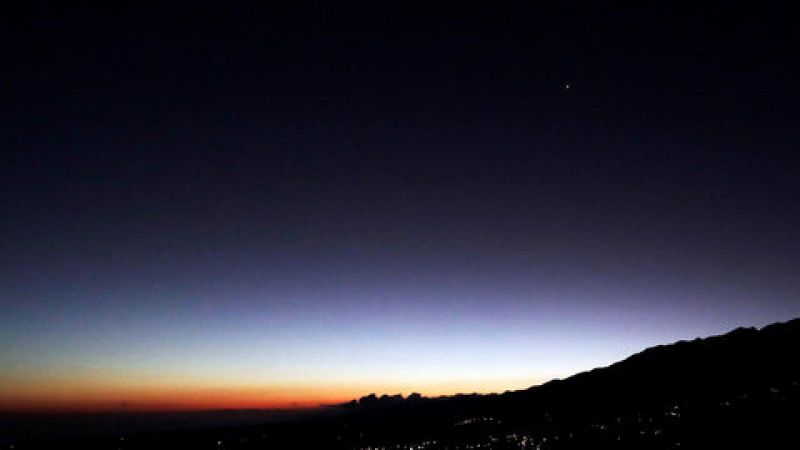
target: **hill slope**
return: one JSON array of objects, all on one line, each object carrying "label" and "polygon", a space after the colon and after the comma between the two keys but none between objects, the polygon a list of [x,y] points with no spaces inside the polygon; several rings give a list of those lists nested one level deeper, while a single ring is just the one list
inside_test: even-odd
[{"label": "hill slope", "polygon": [[770,325],[760,330],[753,328],[740,328],[723,335],[649,348],[611,366],[578,374],[563,380],[558,380],[508,395],[552,407],[559,405],[587,408],[612,403],[620,407],[627,406],[634,407],[652,403],[669,403],[705,399],[717,399],[722,401],[732,396],[784,388],[800,380],[800,362],[798,358],[800,341],[800,318],[788,322]]},{"label": "hill slope", "polygon": [[[390,402],[361,402],[350,404],[353,414],[346,421],[350,429],[359,430],[357,442],[373,444],[421,441],[424,437],[448,445],[492,443],[488,448],[525,448],[520,439],[543,448],[649,448],[700,447],[749,444],[762,448],[789,448],[800,443],[794,429],[800,422],[800,351],[800,319],[759,328],[741,328],[723,335],[649,348],[617,363],[527,389],[498,395],[470,395],[433,399],[415,399],[404,402],[392,397]],[[513,436],[518,441],[502,443],[497,436]]]}]

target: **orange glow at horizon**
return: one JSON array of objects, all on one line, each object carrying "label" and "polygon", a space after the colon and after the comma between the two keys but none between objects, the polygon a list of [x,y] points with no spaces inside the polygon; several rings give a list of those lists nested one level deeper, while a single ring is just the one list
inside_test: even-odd
[{"label": "orange glow at horizon", "polygon": [[291,409],[310,408],[350,400],[344,396],[328,393],[293,395],[253,390],[206,389],[178,392],[166,389],[162,391],[145,391],[108,393],[100,392],[93,393],[53,395],[4,395],[0,397],[0,411],[29,412],[72,412],[135,411],[184,411],[230,409]]},{"label": "orange glow at horizon", "polygon": [[102,384],[76,386],[67,382],[46,384],[38,383],[26,383],[13,388],[9,385],[0,387],[0,411],[11,412],[102,412],[189,411],[235,409],[302,409],[346,402],[371,393],[408,395],[412,392],[419,392],[427,396],[450,395],[461,392],[479,392],[483,393],[503,391],[497,387],[505,385],[510,389],[517,389],[531,385],[519,380],[511,387],[506,379],[502,384],[482,382],[429,383],[424,386],[415,386],[396,383],[366,386],[331,384],[311,386],[305,385],[239,386],[231,387],[209,386],[169,386],[139,385],[117,386]]}]

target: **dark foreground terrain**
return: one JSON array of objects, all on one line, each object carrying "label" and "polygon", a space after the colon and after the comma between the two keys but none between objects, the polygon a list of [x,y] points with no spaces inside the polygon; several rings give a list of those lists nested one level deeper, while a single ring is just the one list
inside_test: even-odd
[{"label": "dark foreground terrain", "polygon": [[108,429],[93,436],[51,436],[46,432],[21,434],[10,417],[4,417],[2,445],[9,449],[81,448],[98,449],[148,449],[159,448],[230,449],[535,449],[628,448],[632,449],[749,447],[754,448],[800,448],[800,369],[798,347],[800,340],[800,319],[759,329],[738,329],[725,335],[651,348],[612,365],[521,391],[492,395],[465,395],[437,398],[386,396],[371,396],[304,415],[262,415],[267,424],[232,425],[257,422],[260,416],[243,412],[216,413],[225,426],[208,427],[208,423],[178,431],[141,431],[129,433]]}]

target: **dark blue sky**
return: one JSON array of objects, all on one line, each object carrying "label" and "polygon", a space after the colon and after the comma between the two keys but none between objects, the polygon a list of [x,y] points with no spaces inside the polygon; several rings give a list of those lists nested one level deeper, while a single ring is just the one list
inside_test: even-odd
[{"label": "dark blue sky", "polygon": [[[121,385],[172,390],[175,405],[226,405],[208,391],[268,389],[250,403],[233,396],[232,405],[342,398],[373,390],[419,390],[429,393],[517,388],[612,361],[649,345],[792,318],[800,314],[800,186],[798,180],[799,67],[793,23],[780,1],[746,7],[722,2],[605,2],[522,2],[482,7],[376,2],[369,6],[119,5],[71,6],[42,2],[4,17],[0,181],[0,379],[14,391],[42,392],[49,379],[59,381],[59,406],[72,408],[91,378],[111,392]],[[0,406],[48,403],[0,390]],[[206,388],[207,402],[192,403],[181,390],[188,384]],[[136,398],[93,392],[101,406]]]}]

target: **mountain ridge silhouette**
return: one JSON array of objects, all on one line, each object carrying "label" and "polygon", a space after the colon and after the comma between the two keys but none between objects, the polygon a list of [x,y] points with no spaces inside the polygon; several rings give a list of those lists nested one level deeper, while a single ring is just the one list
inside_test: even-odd
[{"label": "mountain ridge silhouette", "polygon": [[[500,436],[510,439],[523,439],[540,449],[603,448],[712,448],[750,446],[758,448],[798,448],[800,437],[794,430],[800,421],[800,351],[800,318],[756,328],[737,328],[725,334],[650,347],[612,364],[525,389],[497,394],[470,394],[399,401],[396,396],[384,397],[371,396],[368,402],[354,401],[347,404],[342,422],[359,433],[351,442],[374,444],[423,441],[435,437],[439,442],[457,446],[467,442],[492,442]],[[500,445],[496,448],[519,448],[520,441]]]},{"label": "mountain ridge silhouette", "polygon": [[612,364],[577,373],[563,379],[556,379],[525,389],[492,394],[458,394],[451,396],[413,398],[413,402],[398,400],[399,395],[369,395],[345,404],[354,410],[410,406],[452,402],[498,403],[513,407],[522,402],[527,408],[544,409],[564,409],[568,408],[591,409],[596,404],[607,405],[611,403],[618,407],[634,407],[653,402],[659,406],[702,398],[706,400],[721,400],[754,390],[775,389],[800,381],[800,364],[794,355],[800,342],[800,317],[784,322],[777,322],[760,328],[740,327],[723,334],[649,347]]}]

